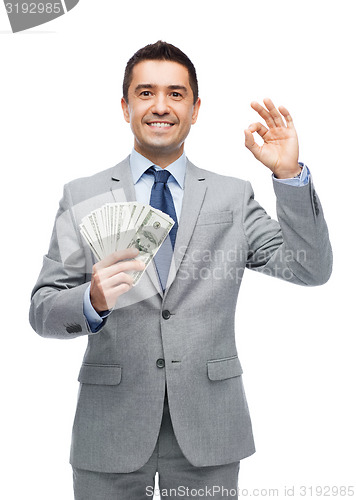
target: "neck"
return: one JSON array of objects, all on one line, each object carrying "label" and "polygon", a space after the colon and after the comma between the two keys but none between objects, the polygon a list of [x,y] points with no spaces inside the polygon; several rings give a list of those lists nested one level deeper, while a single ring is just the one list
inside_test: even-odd
[{"label": "neck", "polygon": [[170,153],[161,152],[157,151],[153,151],[143,150],[135,141],[134,149],[143,156],[148,159],[154,164],[164,169],[165,168],[176,161],[183,153],[184,149],[184,145],[183,143],[179,149]]}]

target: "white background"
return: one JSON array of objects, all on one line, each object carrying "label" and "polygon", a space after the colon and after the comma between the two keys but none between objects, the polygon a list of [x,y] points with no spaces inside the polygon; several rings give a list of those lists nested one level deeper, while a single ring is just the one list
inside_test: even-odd
[{"label": "white background", "polygon": [[355,46],[353,1],[202,1],[82,0],[71,12],[47,24],[22,33],[12,34],[4,7],[0,7],[0,102],[2,243],[1,248],[1,433],[2,466],[1,497],[9,499],[63,500],[72,498],[71,468],[68,463],[70,439],[78,389],[77,376],[86,344],[86,337],[70,341],[43,340],[33,332],[28,322],[29,298],[47,248],[64,182],[114,166],[130,152],[133,143],[130,128],[123,119],[120,105],[122,76],[127,59],[142,46],[163,39],[178,46],[196,63],[202,106],[198,122],[193,128],[186,144],[188,158],[202,168],[251,180],[257,201],[275,218],[275,200],[269,171],[244,147],[244,129],[258,117],[248,104],[267,96],[291,110],[300,140],[300,159],[309,166],[325,212],[334,252],[334,272],[326,286],[311,288],[298,287],[256,273],[246,272],[236,314],[236,342],[244,370],[244,381],[252,417],[257,453],[242,462],[239,485],[251,495],[254,488],[260,488],[260,496],[268,496],[268,488],[276,488],[282,498],[285,486],[295,488],[294,498],[299,498],[300,486],[355,486],[355,266],[354,262],[355,130]]}]

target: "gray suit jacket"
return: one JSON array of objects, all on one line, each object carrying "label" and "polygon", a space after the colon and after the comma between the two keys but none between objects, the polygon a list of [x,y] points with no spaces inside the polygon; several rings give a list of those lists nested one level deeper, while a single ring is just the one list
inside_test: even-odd
[{"label": "gray suit jacket", "polygon": [[243,386],[241,365],[235,343],[235,308],[243,272],[246,267],[301,285],[319,285],[325,283],[331,274],[332,254],[322,209],[311,180],[307,186],[297,188],[274,181],[279,222],[272,220],[254,199],[251,183],[198,168],[188,161],[182,210],[166,292],[161,291],[154,262],[149,265],[138,285],[119,298],[116,307],[98,333],[92,334],[83,315],[83,295],[91,276],[93,256],[81,238],[78,227],[82,217],[105,202],[136,200],[128,157],[118,165],[94,176],[73,181],[65,186],[48,252],[32,295],[30,323],[40,336],[69,340],[81,335],[88,335],[88,344],[78,378],[81,383],[73,429],[70,461],[75,467],[104,472],[131,472],[143,466],[153,452],[159,432],[166,384],[173,429],[184,455],[194,466],[209,466],[229,463],[251,455],[255,450],[248,407]]}]

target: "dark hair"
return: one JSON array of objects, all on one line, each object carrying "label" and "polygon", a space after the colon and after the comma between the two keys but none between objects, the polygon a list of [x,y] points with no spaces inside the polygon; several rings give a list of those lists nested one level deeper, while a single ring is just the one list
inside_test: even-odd
[{"label": "dark hair", "polygon": [[128,90],[132,80],[132,73],[135,65],[142,61],[149,60],[160,60],[176,62],[186,67],[189,74],[189,82],[193,92],[194,104],[195,104],[198,98],[198,84],[195,67],[189,58],[178,48],[171,44],[159,40],[155,44],[150,44],[138,50],[127,63],[124,76],[123,85],[123,96],[126,102],[128,102]]}]

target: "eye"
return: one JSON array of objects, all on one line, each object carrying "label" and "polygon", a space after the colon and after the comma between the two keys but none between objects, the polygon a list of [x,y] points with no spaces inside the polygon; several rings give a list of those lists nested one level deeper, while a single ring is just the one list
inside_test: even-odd
[{"label": "eye", "polygon": [[140,96],[145,97],[150,97],[151,94],[152,96],[152,93],[150,91],[146,90],[144,92],[143,90],[140,94]]},{"label": "eye", "polygon": [[175,99],[179,99],[183,97],[182,94],[181,94],[178,92],[175,91],[171,93],[171,96]]}]

